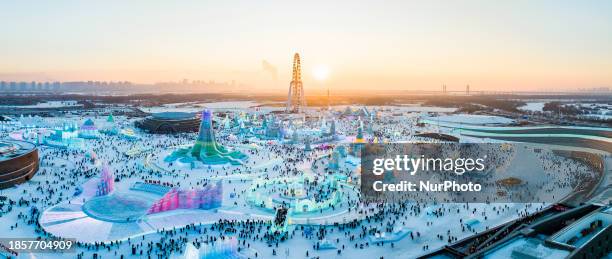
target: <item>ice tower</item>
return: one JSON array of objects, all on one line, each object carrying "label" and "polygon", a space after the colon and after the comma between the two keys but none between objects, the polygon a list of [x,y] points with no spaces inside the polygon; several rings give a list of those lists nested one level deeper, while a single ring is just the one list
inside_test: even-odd
[{"label": "ice tower", "polygon": [[360,119],[359,121],[359,125],[358,130],[355,141],[357,143],[364,143],[363,128],[363,123]]},{"label": "ice tower", "polygon": [[202,112],[199,134],[195,144],[190,148],[183,148],[174,152],[164,160],[167,162],[172,162],[176,160],[183,162],[195,162],[192,160],[197,160],[207,165],[216,164],[222,164],[229,163],[233,165],[242,165],[248,156],[237,150],[231,151],[227,150],[225,147],[217,143],[216,142],[212,125],[212,113],[208,109]]}]

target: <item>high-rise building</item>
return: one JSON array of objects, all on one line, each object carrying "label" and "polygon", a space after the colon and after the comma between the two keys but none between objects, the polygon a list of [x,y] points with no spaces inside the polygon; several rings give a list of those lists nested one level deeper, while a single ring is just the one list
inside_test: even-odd
[{"label": "high-rise building", "polygon": [[18,90],[21,91],[26,91],[27,89],[27,85],[29,85],[25,82],[19,82],[19,85]]}]

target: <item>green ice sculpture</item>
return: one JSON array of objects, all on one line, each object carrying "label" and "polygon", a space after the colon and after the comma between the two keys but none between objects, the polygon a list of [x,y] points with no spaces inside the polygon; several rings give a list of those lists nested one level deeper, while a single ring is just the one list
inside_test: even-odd
[{"label": "green ice sculpture", "polygon": [[212,124],[212,113],[208,110],[203,111],[199,133],[196,143],[191,147],[178,149],[163,160],[166,162],[173,162],[177,160],[184,163],[192,163],[196,160],[208,165],[215,165],[229,163],[233,165],[242,165],[246,160],[248,156],[238,150],[231,151],[216,142],[215,139]]}]

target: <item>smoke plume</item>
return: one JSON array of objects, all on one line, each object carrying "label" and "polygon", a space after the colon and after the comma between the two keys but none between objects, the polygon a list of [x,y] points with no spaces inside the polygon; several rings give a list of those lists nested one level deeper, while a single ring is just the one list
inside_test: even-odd
[{"label": "smoke plume", "polygon": [[277,79],[277,68],[266,60],[262,60],[262,66],[263,70],[269,74],[272,78],[272,79],[276,81]]}]

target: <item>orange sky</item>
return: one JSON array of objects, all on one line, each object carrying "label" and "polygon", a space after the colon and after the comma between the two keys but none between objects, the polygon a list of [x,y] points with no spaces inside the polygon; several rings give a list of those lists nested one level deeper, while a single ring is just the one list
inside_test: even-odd
[{"label": "orange sky", "polygon": [[[316,1],[300,2],[278,1],[220,1],[209,3],[202,1],[113,1],[54,1],[47,3],[35,1],[0,2],[0,9],[5,11],[0,29],[3,41],[0,53],[0,80],[114,80],[148,83],[189,79],[196,80],[237,81],[247,85],[250,89],[285,91],[288,85],[293,53],[297,51],[302,55],[306,90],[320,90],[330,87],[337,91],[356,89],[387,90],[439,90],[442,84],[448,85],[448,90],[463,90],[467,83],[475,90],[560,90],[612,86],[612,1],[420,1]],[[329,67],[329,77],[323,81],[313,79],[312,70],[319,66]],[[272,71],[277,70],[276,81]]]}]

